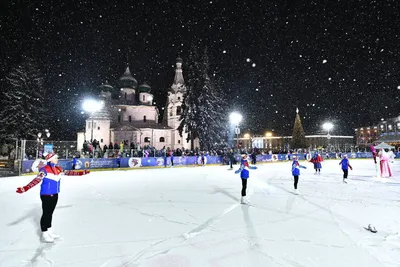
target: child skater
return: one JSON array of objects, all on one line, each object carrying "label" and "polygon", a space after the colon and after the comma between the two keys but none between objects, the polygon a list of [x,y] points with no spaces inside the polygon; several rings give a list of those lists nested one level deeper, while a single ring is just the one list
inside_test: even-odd
[{"label": "child skater", "polygon": [[349,162],[347,155],[345,154],[339,164],[340,165],[342,166],[343,176],[343,182],[346,183],[347,183],[346,178],[347,180],[348,174],[348,168],[353,169]]},{"label": "child skater", "polygon": [[240,176],[242,181],[241,200],[241,204],[248,204],[249,202],[250,201],[246,198],[247,180],[249,177],[249,169],[257,169],[257,167],[255,166],[249,166],[248,155],[246,154],[242,156],[240,167],[235,173],[238,174],[240,171]]},{"label": "child skater", "polygon": [[321,156],[317,153],[319,152],[315,152],[314,156],[313,157],[310,161],[310,162],[314,164],[315,174],[319,174],[320,176],[320,171],[322,167],[322,166],[321,162],[323,161]]},{"label": "child skater", "polygon": [[42,216],[40,222],[41,229],[42,233],[42,242],[51,243],[55,241],[53,240],[60,237],[52,231],[52,216],[57,204],[58,200],[58,194],[60,191],[60,183],[61,175],[64,174],[62,168],[56,165],[58,162],[58,156],[53,153],[49,153],[46,157],[47,165],[42,167],[39,171],[39,174],[30,183],[25,186],[17,188],[16,192],[21,194],[27,191],[35,186],[41,182],[40,196],[42,204]]},{"label": "child skater", "polygon": [[299,192],[297,188],[298,183],[300,174],[300,168],[302,168],[306,169],[306,167],[302,165],[300,165],[298,161],[298,157],[297,156],[293,156],[292,170],[292,174],[294,178],[294,192],[295,194],[299,194]]}]

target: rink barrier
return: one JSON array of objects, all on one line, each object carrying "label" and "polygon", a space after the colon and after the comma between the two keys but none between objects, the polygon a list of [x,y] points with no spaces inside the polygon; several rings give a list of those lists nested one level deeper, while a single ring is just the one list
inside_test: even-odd
[{"label": "rink barrier", "polygon": [[[114,169],[118,168],[131,169],[143,167],[164,167],[172,165],[170,157],[131,157],[129,158],[121,158],[119,167],[117,158],[77,158],[76,170],[85,169]],[[201,165],[201,158],[196,156],[175,156],[173,161],[175,166],[180,166]],[[36,173],[40,167],[46,164],[45,160],[41,159],[35,160],[26,160],[22,162],[22,173]],[[262,154],[257,156],[257,162],[272,162],[289,160],[289,154]],[[217,165],[228,164],[226,157],[216,156],[206,156],[206,165]],[[360,159],[372,158],[372,153],[368,152],[358,152],[356,153],[347,153],[348,157]],[[72,170],[72,160],[60,159],[59,164],[64,170]],[[324,159],[338,159],[340,154],[333,153],[321,154]],[[307,159],[304,154],[291,154],[290,159],[295,155],[301,160],[311,159],[309,153]],[[235,157],[236,161],[240,161],[241,155],[236,155]],[[397,158],[399,158],[400,153],[395,153]]]}]

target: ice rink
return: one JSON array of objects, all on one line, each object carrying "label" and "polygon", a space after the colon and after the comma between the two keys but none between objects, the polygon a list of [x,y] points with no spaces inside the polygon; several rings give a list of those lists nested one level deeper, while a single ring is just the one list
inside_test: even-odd
[{"label": "ice rink", "polygon": [[[15,193],[16,188],[29,182],[34,176],[17,177],[0,179],[0,267],[28,266],[115,267],[182,267],[187,266],[208,267],[264,267],[286,266],[301,267],[345,267],[400,266],[400,160],[396,161],[391,168],[395,178],[387,179],[377,179],[373,159],[363,160],[349,160],[355,170],[350,171],[348,184],[342,183],[342,172],[337,160],[324,161],[321,176],[315,175],[311,163],[301,162],[309,168],[302,171],[299,184],[300,195],[293,195],[293,181],[290,162],[259,164],[257,170],[251,170],[248,191],[251,205],[239,205],[241,184],[239,176],[225,166],[190,167],[93,172],[87,176],[63,177],[58,205],[53,216],[53,227],[63,238],[52,244],[41,244],[39,223],[41,212],[39,185],[23,195]],[[370,223],[379,231],[374,234],[363,228]]]}]

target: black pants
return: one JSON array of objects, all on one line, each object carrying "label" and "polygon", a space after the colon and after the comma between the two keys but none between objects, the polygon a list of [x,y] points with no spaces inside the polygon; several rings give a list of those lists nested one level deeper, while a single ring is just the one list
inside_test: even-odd
[{"label": "black pants", "polygon": [[171,160],[171,166],[174,166],[174,163],[172,157]]},{"label": "black pants", "polygon": [[343,171],[343,177],[345,180],[348,176],[348,170],[342,169]]},{"label": "black pants", "polygon": [[242,177],[241,181],[242,179],[242,187],[241,196],[246,196],[247,183],[247,179],[243,179]]},{"label": "black pants", "polygon": [[58,201],[58,194],[53,194],[55,195],[41,195],[42,207],[42,216],[40,222],[42,232],[47,231],[52,225],[52,216]]},{"label": "black pants", "polygon": [[76,166],[76,164],[73,164],[72,166],[72,170],[75,170]]},{"label": "black pants", "polygon": [[232,170],[233,166],[232,163],[233,165],[233,160],[230,160],[230,167]]},{"label": "black pants", "polygon": [[297,189],[298,182],[299,180],[299,176],[294,176],[294,188]]}]

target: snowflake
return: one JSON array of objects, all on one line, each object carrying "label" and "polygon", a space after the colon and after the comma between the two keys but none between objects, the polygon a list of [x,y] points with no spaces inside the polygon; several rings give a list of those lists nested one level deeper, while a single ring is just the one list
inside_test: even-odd
[{"label": "snowflake", "polygon": [[224,55],[226,52],[226,50],[223,50]]},{"label": "snowflake", "polygon": [[254,63],[253,62],[252,67],[256,67],[256,64]]},{"label": "snowflake", "polygon": [[251,60],[252,59],[248,58],[247,57],[246,62],[250,62]]},{"label": "snowflake", "polygon": [[327,61],[325,58],[322,63],[324,64],[328,62]]}]

